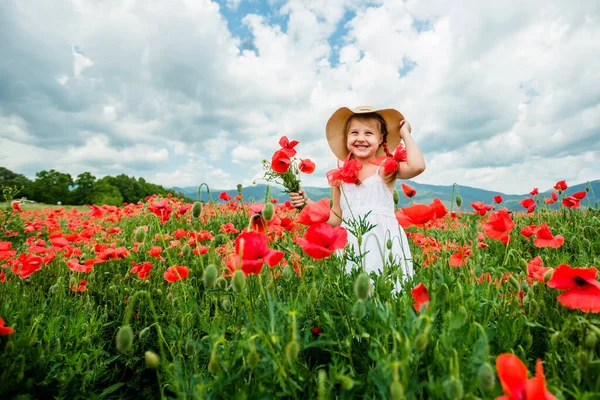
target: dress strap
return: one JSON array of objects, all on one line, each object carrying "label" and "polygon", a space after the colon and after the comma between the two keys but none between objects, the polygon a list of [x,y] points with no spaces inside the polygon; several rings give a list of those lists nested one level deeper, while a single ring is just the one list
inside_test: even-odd
[{"label": "dress strap", "polygon": [[375,173],[378,174],[379,174],[380,169],[381,167],[381,163],[376,169]]}]

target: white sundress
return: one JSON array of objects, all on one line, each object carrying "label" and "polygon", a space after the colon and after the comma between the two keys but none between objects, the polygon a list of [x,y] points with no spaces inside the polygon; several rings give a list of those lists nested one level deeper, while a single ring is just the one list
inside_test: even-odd
[{"label": "white sundress", "polygon": [[[343,219],[346,220],[363,216],[371,211],[367,218],[368,223],[376,226],[363,236],[362,245],[363,253],[367,252],[363,259],[364,271],[368,274],[372,272],[382,273],[385,264],[390,265],[388,253],[392,253],[393,264],[401,266],[403,280],[414,275],[411,253],[405,231],[399,224],[394,213],[394,207],[393,194],[380,175],[378,166],[375,174],[366,178],[360,185],[342,183],[340,197],[340,205]],[[347,247],[353,247],[358,255],[358,239],[348,231],[348,242]],[[348,273],[357,266],[354,262],[348,261],[345,268]],[[387,240],[392,239],[392,249],[388,250],[386,245]],[[395,289],[400,290],[399,283],[395,282]],[[342,222],[342,227],[349,228],[346,222]]]}]

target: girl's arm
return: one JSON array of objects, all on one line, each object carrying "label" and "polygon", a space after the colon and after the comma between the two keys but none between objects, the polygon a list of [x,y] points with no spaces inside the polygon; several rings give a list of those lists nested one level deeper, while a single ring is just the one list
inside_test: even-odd
[{"label": "girl's arm", "polygon": [[400,129],[399,134],[405,145],[407,153],[407,160],[403,162],[398,163],[398,167],[397,178],[402,179],[410,179],[422,173],[426,168],[423,156],[416,142],[410,133],[409,129],[410,125],[406,120],[400,121]]},{"label": "girl's arm", "polygon": [[[333,188],[332,197],[333,205],[330,211],[330,217],[327,223],[334,227],[339,226],[342,222],[341,216],[342,214],[340,204],[340,190],[339,185]],[[314,203],[303,190],[300,188],[298,192],[292,192],[289,194],[291,203],[293,206],[298,208],[306,204],[310,204]]]}]

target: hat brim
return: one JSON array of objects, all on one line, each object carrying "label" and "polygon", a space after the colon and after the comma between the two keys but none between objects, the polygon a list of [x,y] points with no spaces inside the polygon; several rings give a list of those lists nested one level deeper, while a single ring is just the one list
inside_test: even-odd
[{"label": "hat brim", "polygon": [[[358,111],[352,110],[346,107],[342,107],[335,111],[328,121],[326,127],[326,135],[329,146],[336,157],[341,160],[345,160],[349,152],[347,146],[346,135],[345,130],[348,119],[355,114],[372,113],[378,113],[385,121],[388,134],[386,140],[389,151],[393,152],[396,147],[400,144],[401,140],[399,133],[399,123],[406,118],[398,111],[394,109],[384,109],[376,110],[363,108]],[[383,149],[379,148],[377,154],[379,156],[385,154]]]}]

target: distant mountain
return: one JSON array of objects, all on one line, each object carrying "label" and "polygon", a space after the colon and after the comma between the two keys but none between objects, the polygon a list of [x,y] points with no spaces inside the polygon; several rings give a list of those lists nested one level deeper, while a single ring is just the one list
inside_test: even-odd
[{"label": "distant mountain", "polygon": [[[491,204],[494,196],[499,195],[503,197],[502,206],[514,211],[525,211],[519,203],[523,198],[532,197],[528,194],[514,195],[465,186],[457,185],[457,190],[463,201],[461,209],[465,211],[472,211],[471,202],[480,201]],[[423,184],[409,180],[396,182],[396,187],[400,193],[400,207],[409,206],[409,201],[403,194],[401,188],[401,182],[405,182],[417,191],[417,195],[413,198],[414,202],[429,204],[434,198],[438,198],[449,208],[452,195],[452,186]],[[266,185],[262,184],[242,188],[242,192],[245,201],[254,202],[263,202],[266,191]],[[588,203],[589,198],[589,205],[600,204],[600,199],[595,194],[600,195],[600,180],[596,180],[589,183],[591,189],[586,199],[581,202],[585,207]],[[330,196],[330,188],[314,187],[305,187],[304,189],[312,199],[316,200],[321,198]],[[193,200],[198,199],[198,187],[173,187],[172,189],[178,192],[182,192],[185,196]],[[271,197],[276,198],[281,202],[289,199],[288,195],[283,192],[281,188],[271,185]],[[210,189],[210,194],[213,200],[218,200],[219,193],[226,191],[232,198],[239,193],[235,190]],[[566,191],[567,195],[580,191],[586,191],[586,184],[580,184],[569,187]],[[208,195],[204,186],[200,198],[203,202],[208,200]],[[555,190],[551,188],[540,194],[544,197],[550,197],[550,193]],[[559,204],[557,202],[552,208],[558,208]],[[458,208],[454,204],[453,209]]]}]

